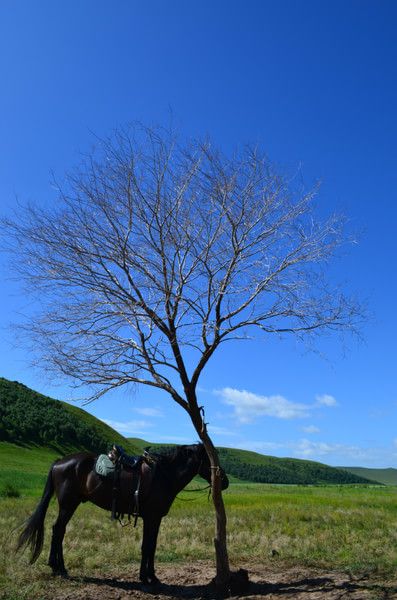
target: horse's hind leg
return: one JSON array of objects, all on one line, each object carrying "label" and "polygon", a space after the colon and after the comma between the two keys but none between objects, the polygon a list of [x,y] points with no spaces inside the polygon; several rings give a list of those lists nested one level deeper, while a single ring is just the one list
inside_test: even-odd
[{"label": "horse's hind leg", "polygon": [[66,578],[67,574],[67,571],[64,564],[63,553],[63,541],[67,524],[81,501],[75,501],[72,503],[60,505],[58,517],[53,526],[53,530],[51,543],[51,547],[48,564],[51,566],[54,575],[60,575]]}]

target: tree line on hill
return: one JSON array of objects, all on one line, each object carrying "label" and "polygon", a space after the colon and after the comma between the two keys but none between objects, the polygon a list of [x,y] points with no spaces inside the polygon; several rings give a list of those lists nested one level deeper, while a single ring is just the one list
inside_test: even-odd
[{"label": "tree line on hill", "polygon": [[316,462],[294,459],[267,457],[263,457],[264,464],[255,464],[244,460],[233,450],[225,448],[219,448],[219,452],[222,465],[227,473],[243,480],[260,483],[287,484],[299,484],[303,485],[324,483],[335,484],[374,483],[366,479],[348,472],[341,469],[334,468]]}]

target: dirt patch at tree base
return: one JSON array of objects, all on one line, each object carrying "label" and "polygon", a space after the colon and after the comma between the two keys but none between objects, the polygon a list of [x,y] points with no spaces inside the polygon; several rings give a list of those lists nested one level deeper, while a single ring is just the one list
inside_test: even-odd
[{"label": "dirt patch at tree base", "polygon": [[[238,566],[248,570],[250,581],[247,591],[242,595],[228,596],[232,598],[244,598],[248,600],[263,598],[274,600],[281,598],[299,600],[336,600],[349,598],[355,600],[384,600],[397,599],[397,581],[387,582],[364,575],[354,576],[346,573],[300,568],[273,568],[269,566],[243,564]],[[58,588],[59,594],[53,596],[55,600],[136,600],[204,599],[208,600],[216,598],[215,590],[209,583],[215,574],[213,566],[205,562],[189,565],[167,565],[159,566],[156,572],[162,583],[155,586],[145,586],[132,577],[107,575],[102,577],[72,577]]]}]

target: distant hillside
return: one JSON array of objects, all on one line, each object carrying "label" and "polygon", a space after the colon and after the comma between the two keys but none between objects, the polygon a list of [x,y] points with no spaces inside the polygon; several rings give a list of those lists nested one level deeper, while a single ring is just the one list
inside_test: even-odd
[{"label": "distant hillside", "polygon": [[[373,479],[347,472],[345,469],[330,467],[321,463],[305,460],[285,458],[278,458],[244,450],[225,448],[218,448],[221,463],[228,475],[244,481],[263,483],[286,484],[374,484]],[[153,443],[137,438],[129,438],[129,441],[142,450],[149,446],[155,448],[163,445]]]},{"label": "distant hillside", "polygon": [[64,402],[55,400],[38,393],[19,383],[0,378],[0,441],[9,442],[20,445],[31,445],[47,447],[64,453],[81,449],[97,452],[105,451],[113,442],[123,445],[130,454],[138,454],[140,449],[103,422],[81,409]]},{"label": "distant hillside", "polygon": [[350,473],[366,478],[374,482],[374,481],[379,482],[385,485],[392,485],[397,486],[397,469],[395,468],[376,469],[372,468],[354,467],[338,467],[341,469],[345,470]]},{"label": "distant hillside", "polygon": [[319,484],[353,484],[374,483],[368,479],[341,469],[327,466],[321,463],[306,460],[287,458],[277,458],[248,451],[225,448],[218,448],[222,464],[227,473],[231,474],[238,478],[260,483]]}]

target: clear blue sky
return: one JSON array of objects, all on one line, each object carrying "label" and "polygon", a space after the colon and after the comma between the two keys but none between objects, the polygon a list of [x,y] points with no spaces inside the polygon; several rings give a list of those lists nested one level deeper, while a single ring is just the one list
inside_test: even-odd
[{"label": "clear blue sky", "polygon": [[[291,339],[259,341],[227,346],[212,360],[202,381],[201,397],[217,444],[259,450],[269,454],[309,458],[336,465],[397,466],[396,299],[397,79],[397,3],[390,1],[240,1],[111,1],[91,0],[66,2],[3,0],[0,5],[0,196],[2,214],[12,209],[16,197],[47,204],[53,197],[50,170],[62,177],[93,144],[92,132],[100,136],[129,121],[140,120],[147,124],[168,122],[170,108],[177,126],[187,136],[208,134],[227,151],[244,142],[260,142],[272,160],[293,172],[299,168],[308,187],[319,178],[323,180],[318,209],[322,215],[340,209],[348,215],[351,228],[360,232],[360,243],[332,267],[332,274],[367,301],[373,317],[363,329],[364,344],[351,340],[345,350],[338,339],[321,341],[318,354],[308,353]],[[89,406],[88,410],[126,434],[152,440],[194,441],[196,437],[186,415],[163,394],[140,388],[115,393]],[[29,366],[29,350],[15,346],[15,331],[6,327],[21,311],[30,312],[30,301],[21,295],[16,283],[9,281],[10,267],[0,258],[2,289],[0,297],[1,375],[63,400],[77,396],[64,385],[47,381],[43,374]]]}]

